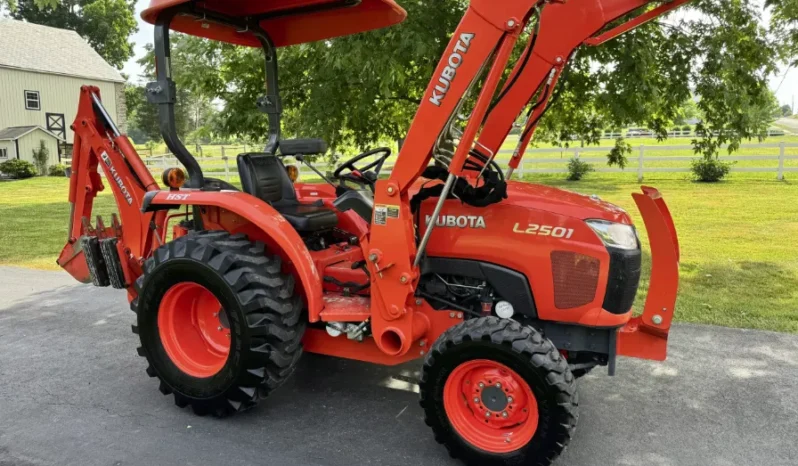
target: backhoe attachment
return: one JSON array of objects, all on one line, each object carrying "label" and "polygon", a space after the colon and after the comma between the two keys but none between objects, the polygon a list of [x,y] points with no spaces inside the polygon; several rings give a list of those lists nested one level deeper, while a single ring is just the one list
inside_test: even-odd
[{"label": "backhoe attachment", "polygon": [[[165,219],[165,212],[141,213],[145,193],[159,189],[150,172],[138,156],[125,135],[121,134],[103,106],[98,87],[82,86],[78,114],[71,128],[75,133],[69,194],[70,212],[67,242],[56,262],[79,281],[100,286],[112,285],[116,288],[126,288],[141,272],[142,259],[148,257],[155,242],[160,241]],[[102,169],[114,195],[119,216],[113,214],[111,226],[106,227],[101,217],[97,216],[96,226],[91,226],[92,212],[96,196],[105,189],[98,167]]]}]

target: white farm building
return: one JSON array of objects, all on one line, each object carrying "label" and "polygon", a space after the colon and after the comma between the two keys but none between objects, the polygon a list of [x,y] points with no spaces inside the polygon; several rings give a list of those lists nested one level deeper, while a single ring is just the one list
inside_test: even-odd
[{"label": "white farm building", "polygon": [[13,157],[32,161],[32,154],[28,147],[32,145],[39,146],[42,139],[49,148],[57,145],[57,150],[50,151],[51,157],[50,163],[56,163],[62,154],[71,152],[73,134],[69,127],[76,117],[81,85],[96,85],[100,90],[105,107],[121,128],[125,128],[124,80],[117,70],[110,66],[77,32],[8,19],[0,19],[0,136],[0,162]]}]

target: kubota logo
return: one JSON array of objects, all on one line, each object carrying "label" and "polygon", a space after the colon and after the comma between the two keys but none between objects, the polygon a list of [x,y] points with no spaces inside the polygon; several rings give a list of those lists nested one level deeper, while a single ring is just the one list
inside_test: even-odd
[{"label": "kubota logo", "polygon": [[[439,227],[476,228],[486,228],[486,224],[484,218],[481,216],[465,216],[441,215],[435,220],[435,225]],[[430,225],[433,216],[427,215],[426,218],[426,225]]]},{"label": "kubota logo", "polygon": [[441,74],[438,78],[439,82],[433,90],[432,95],[429,100],[433,104],[440,107],[441,103],[448,93],[451,83],[456,76],[457,69],[461,66],[465,55],[469,50],[471,41],[476,35],[472,33],[463,33],[456,44],[453,53],[449,56],[448,65],[443,70]]},{"label": "kubota logo", "polygon": [[113,164],[109,156],[105,150],[101,155],[102,160],[107,166],[113,178],[119,187],[122,194],[129,205],[132,205],[133,201],[132,197],[130,193],[124,184],[124,183]]}]

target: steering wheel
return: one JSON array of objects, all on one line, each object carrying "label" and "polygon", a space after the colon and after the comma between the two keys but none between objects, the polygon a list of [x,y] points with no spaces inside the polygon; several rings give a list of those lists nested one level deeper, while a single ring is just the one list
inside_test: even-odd
[{"label": "steering wheel", "polygon": [[[345,162],[334,171],[333,176],[338,179],[350,181],[360,185],[367,185],[374,191],[374,185],[385,162],[392,153],[391,149],[386,147],[381,147],[363,153],[356,156]],[[355,164],[368,157],[376,155],[377,154],[383,154],[378,158],[365,166],[361,168],[356,167]],[[349,170],[347,173],[343,173],[344,170]],[[371,172],[372,168],[376,171]]]}]

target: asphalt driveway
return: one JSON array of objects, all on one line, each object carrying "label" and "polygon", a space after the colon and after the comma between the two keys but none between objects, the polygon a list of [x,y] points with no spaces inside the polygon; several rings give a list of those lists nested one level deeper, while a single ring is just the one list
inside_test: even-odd
[{"label": "asphalt driveway", "polygon": [[[307,354],[292,381],[256,409],[231,419],[200,418],[173,405],[144,373],[145,363],[136,354],[137,338],[129,331],[133,318],[123,292],[75,284],[65,273],[0,267],[0,466],[63,465],[341,465],[457,465],[435,441],[424,423],[413,386],[391,378],[395,375],[412,375],[417,363],[390,369]],[[611,465],[696,466],[798,465],[798,336],[680,324],[673,329],[670,357],[664,364],[624,359],[619,362],[618,376],[590,375],[580,382],[580,420],[575,438],[557,465]]]},{"label": "asphalt driveway", "polygon": [[777,120],[777,123],[788,128],[794,133],[798,133],[798,119],[788,118],[782,118]]}]

